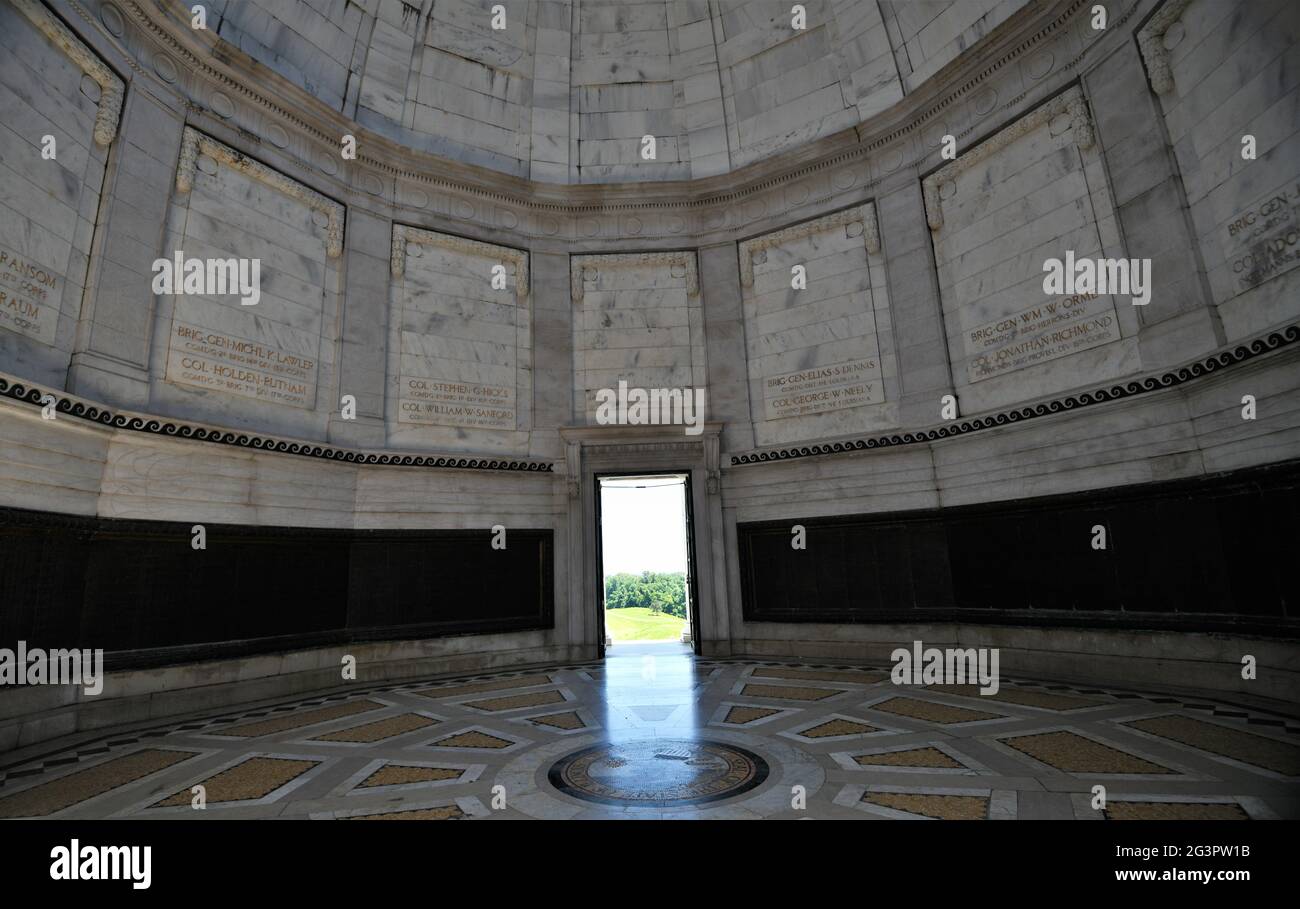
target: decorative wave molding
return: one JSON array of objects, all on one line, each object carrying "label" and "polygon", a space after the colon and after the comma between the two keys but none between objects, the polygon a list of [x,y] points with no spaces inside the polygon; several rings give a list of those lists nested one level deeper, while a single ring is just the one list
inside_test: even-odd
[{"label": "decorative wave molding", "polygon": [[1089,108],[1080,88],[1075,85],[1051,99],[979,145],[960,155],[949,164],[924,179],[923,191],[928,223],[932,231],[939,231],[944,224],[939,188],[942,184],[953,180],[964,171],[985,160],[1018,139],[1061,114],[1070,116],[1075,144],[1082,150],[1092,147],[1095,141],[1095,132]]},{"label": "decorative wave molding", "polygon": [[671,251],[624,254],[572,256],[571,261],[571,290],[573,302],[580,303],[584,300],[584,268],[589,267],[631,267],[655,265],[680,265],[684,267],[688,296],[698,296],[699,286],[696,256],[693,251]]},{"label": "decorative wave molding", "polygon": [[124,84],[99,58],[90,48],[83,43],[38,0],[11,0],[13,6],[58,47],[98,85],[101,90],[93,133],[95,144],[104,147],[109,146],[116,136],[124,97]]},{"label": "decorative wave molding", "polygon": [[1178,386],[1215,371],[1235,365],[1300,341],[1300,322],[1286,327],[1188,365],[1165,373],[1019,408],[1002,411],[956,424],[918,432],[785,448],[732,456],[729,463],[733,466],[925,443],[1007,425]]},{"label": "decorative wave molding", "polygon": [[390,266],[392,277],[399,280],[404,276],[408,243],[445,248],[450,250],[515,264],[516,270],[516,294],[521,298],[529,295],[528,253],[511,248],[395,223],[393,227]]},{"label": "decorative wave molding", "polygon": [[880,239],[874,203],[866,203],[792,226],[742,242],[739,246],[741,281],[744,287],[752,287],[754,282],[754,255],[767,249],[842,226],[861,224],[865,249],[870,254],[878,254],[880,250]]},{"label": "decorative wave molding", "polygon": [[1137,33],[1138,46],[1148,73],[1148,77],[1153,91],[1158,94],[1166,94],[1173,89],[1174,83],[1169,51],[1164,44],[1165,34],[1181,17],[1192,0],[1168,0]]},{"label": "decorative wave molding", "polygon": [[276,453],[295,455],[339,462],[382,466],[537,472],[554,472],[550,461],[445,455],[422,455],[394,452],[371,452],[181,422],[169,419],[114,411],[103,406],[24,383],[0,374],[0,396],[41,408],[52,402],[57,412],[111,428],[193,440]]},{"label": "decorative wave molding", "polygon": [[343,250],[345,207],[336,202],[205,134],[187,126],[184,130],[176,179],[177,193],[189,193],[192,188],[199,155],[205,154],[307,205],[311,209],[327,216],[327,255],[331,258],[340,258]]}]

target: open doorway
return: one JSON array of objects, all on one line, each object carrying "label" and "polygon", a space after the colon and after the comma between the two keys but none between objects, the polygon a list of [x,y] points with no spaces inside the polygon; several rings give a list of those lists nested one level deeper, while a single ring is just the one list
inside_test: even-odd
[{"label": "open doorway", "polygon": [[693,541],[689,474],[683,473],[596,476],[602,647],[654,646],[698,650],[698,623],[693,566]]}]

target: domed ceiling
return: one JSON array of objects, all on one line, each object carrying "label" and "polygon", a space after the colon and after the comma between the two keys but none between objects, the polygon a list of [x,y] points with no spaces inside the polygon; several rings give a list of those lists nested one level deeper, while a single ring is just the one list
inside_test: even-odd
[{"label": "domed ceiling", "polygon": [[[209,0],[210,31],[363,126],[413,148],[535,180],[562,184],[692,179],[717,175],[851,127],[891,107],[1024,4],[1027,0],[847,0],[804,3],[805,28],[792,27],[792,3],[680,0],[634,3],[591,0],[515,0],[498,4],[451,0]],[[654,159],[643,157],[642,136],[655,136]],[[493,28],[493,7],[500,5],[506,15]]]}]

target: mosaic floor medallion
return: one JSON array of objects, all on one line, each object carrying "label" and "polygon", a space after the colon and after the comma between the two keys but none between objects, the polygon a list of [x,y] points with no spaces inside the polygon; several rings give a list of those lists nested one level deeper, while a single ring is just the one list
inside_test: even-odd
[{"label": "mosaic floor medallion", "polygon": [[560,791],[579,799],[609,805],[656,808],[696,805],[718,801],[751,791],[768,777],[769,765],[754,753],[730,744],[703,740],[647,739],[616,744],[599,744],[561,758],[549,771],[549,781]]}]

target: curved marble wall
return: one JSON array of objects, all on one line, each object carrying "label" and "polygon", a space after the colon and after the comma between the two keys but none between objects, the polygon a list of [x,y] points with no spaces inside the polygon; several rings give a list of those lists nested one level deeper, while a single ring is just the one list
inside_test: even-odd
[{"label": "curved marble wall", "polygon": [[[695,440],[611,437],[629,461],[667,451],[694,474],[698,552],[712,609],[700,633],[713,653],[772,652],[778,645],[859,657],[905,634],[973,641],[971,625],[793,625],[745,618],[737,543],[747,525],[909,512],[1196,478],[1291,461],[1300,453],[1297,344],[1295,52],[1300,15],[1292,3],[1111,0],[1105,30],[1092,28],[1091,3],[809,4],[809,33],[778,42],[779,21],[688,2],[626,5],[530,2],[498,42],[474,33],[453,3],[212,4],[209,30],[192,30],[180,3],[7,0],[0,4],[5,128],[0,320],[0,505],[101,518],[313,528],[482,529],[496,524],[554,534],[554,628],[528,632],[528,645],[446,643],[444,653],[483,645],[486,661],[571,657],[595,647],[588,584],[590,478],[606,427],[593,426],[592,391],[615,384],[705,388],[711,429]],[[1151,259],[1154,278],[1147,305],[1120,294],[1074,295],[1043,311],[1042,260],[1071,250],[1078,256]],[[152,293],[152,262],[185,255],[262,259],[261,301]],[[648,72],[623,83],[604,70],[662,18],[667,23],[672,92]],[[618,125],[661,122],[674,163],[627,161]],[[840,98],[832,115],[787,94],[826,79]],[[1053,668],[1050,636],[1023,645],[1025,671]],[[421,98],[477,98],[482,110],[420,112]],[[1144,643],[1098,630],[1096,647],[1137,658]],[[696,98],[695,65],[725,76],[718,97]],[[772,138],[760,134],[782,109],[808,117]],[[515,142],[467,122],[471,115],[506,125]],[[37,154],[44,134],[58,138],[57,164]],[[788,275],[803,264],[809,282],[796,299]],[[1239,154],[1244,133],[1257,139],[1253,161]],[[339,155],[345,135],[357,138],[356,159]],[[1256,419],[1242,420],[1243,395],[1254,397]],[[1277,618],[1272,632],[1294,635],[1293,619]],[[870,68],[882,56],[893,62],[887,79]]]}]

